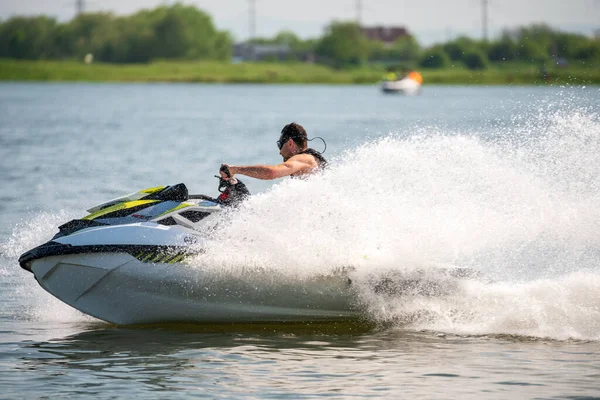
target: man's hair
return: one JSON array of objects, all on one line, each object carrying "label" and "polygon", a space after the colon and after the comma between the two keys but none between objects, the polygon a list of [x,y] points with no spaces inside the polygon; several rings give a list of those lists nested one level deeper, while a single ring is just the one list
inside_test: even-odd
[{"label": "man's hair", "polygon": [[294,122],[291,123],[284,126],[281,132],[281,139],[286,140],[290,138],[295,142],[298,147],[303,148],[307,146],[308,140],[306,130],[300,125]]}]

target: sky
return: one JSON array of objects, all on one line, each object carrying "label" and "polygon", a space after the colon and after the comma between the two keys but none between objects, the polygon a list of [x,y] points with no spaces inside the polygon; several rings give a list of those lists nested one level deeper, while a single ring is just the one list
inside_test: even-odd
[{"label": "sky", "polygon": [[[440,42],[462,35],[482,38],[482,18],[483,0],[183,0],[183,4],[194,5],[211,15],[218,30],[229,30],[237,41],[249,38],[249,3],[254,1],[256,12],[256,35],[262,37],[270,37],[283,30],[290,30],[303,38],[322,36],[325,27],[333,20],[357,20],[357,5],[361,4],[361,23],[365,26],[405,26],[424,45]],[[600,29],[600,0],[487,0],[489,38],[497,36],[503,29],[542,22],[559,29],[591,36]],[[6,19],[15,15],[51,15],[64,22],[74,17],[76,0],[0,0],[0,19]],[[120,15],[127,15],[145,8],[153,8],[162,4],[174,4],[174,0],[84,0],[86,11],[110,11]]]}]

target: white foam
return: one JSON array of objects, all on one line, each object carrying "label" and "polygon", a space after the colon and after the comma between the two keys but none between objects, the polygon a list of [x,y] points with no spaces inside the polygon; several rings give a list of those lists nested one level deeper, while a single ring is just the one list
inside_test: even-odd
[{"label": "white foam", "polygon": [[[56,232],[58,226],[73,218],[78,214],[67,212],[63,210],[55,213],[34,213],[14,227],[12,234],[5,243],[0,243],[0,254],[7,261],[0,263],[0,276],[4,276],[9,283],[3,290],[3,296],[4,300],[0,309],[3,313],[11,313],[15,319],[51,322],[67,322],[88,321],[93,320],[78,311],[56,299],[37,285],[32,274],[21,269],[18,265],[18,257],[24,252],[49,240]],[[10,311],[16,308],[18,303],[18,312]]]},{"label": "white foam", "polygon": [[[357,275],[355,284],[371,318],[380,321],[398,321],[404,326],[470,333],[513,333],[560,338],[599,339],[600,329],[597,323],[600,268],[600,156],[600,124],[598,115],[584,110],[541,114],[508,127],[495,127],[494,140],[480,139],[489,136],[427,128],[408,138],[393,134],[349,151],[333,163],[326,172],[307,181],[291,180],[280,183],[266,193],[253,197],[240,210],[225,217],[206,245],[206,252],[197,262],[198,267],[225,270],[256,268],[272,270],[275,275],[296,279],[300,276],[327,273],[342,267],[353,266]],[[414,296],[393,301],[374,292],[360,278],[381,271],[427,268],[435,263],[447,263],[480,270],[496,283],[468,281],[452,294],[439,297]],[[440,285],[456,283],[440,281]]]},{"label": "white foam", "polygon": [[405,327],[471,335],[486,334],[509,334],[566,339],[572,338],[577,339],[600,340],[600,273],[576,273],[559,278],[539,280],[525,283],[499,283],[485,284],[475,281],[462,282],[460,289],[451,295],[439,297],[411,296],[393,300],[379,296],[372,297],[368,303],[371,316],[376,320],[384,322],[394,322]]},{"label": "white foam", "polygon": [[0,254],[13,259],[17,258],[24,252],[50,239],[57,231],[57,227],[70,219],[70,214],[63,210],[55,213],[44,212],[42,213],[34,213],[30,215],[15,226],[11,235],[5,243],[0,243]]}]

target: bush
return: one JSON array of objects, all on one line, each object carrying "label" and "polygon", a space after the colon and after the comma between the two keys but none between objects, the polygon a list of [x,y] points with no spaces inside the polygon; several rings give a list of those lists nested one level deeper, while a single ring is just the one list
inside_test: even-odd
[{"label": "bush", "polygon": [[424,54],[419,64],[421,67],[428,68],[442,68],[448,66],[450,63],[450,59],[443,49],[434,47],[434,48],[427,50]]},{"label": "bush", "polygon": [[517,59],[518,52],[517,45],[514,41],[507,36],[504,36],[500,41],[492,43],[488,49],[488,54],[489,60],[494,61],[512,61]]},{"label": "bush", "polygon": [[468,52],[479,48],[481,46],[474,40],[464,36],[456,39],[443,45],[443,49],[448,55],[452,61],[460,62],[464,62],[465,56]]},{"label": "bush", "polygon": [[471,50],[465,54],[464,61],[467,68],[471,70],[482,70],[487,68],[489,64],[489,60],[488,60],[486,55],[479,51]]}]

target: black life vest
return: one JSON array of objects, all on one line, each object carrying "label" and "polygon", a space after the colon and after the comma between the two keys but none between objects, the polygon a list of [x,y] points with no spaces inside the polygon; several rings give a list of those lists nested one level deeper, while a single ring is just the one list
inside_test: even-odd
[{"label": "black life vest", "polygon": [[307,148],[307,149],[298,153],[299,154],[307,154],[312,155],[315,159],[319,167],[319,169],[323,169],[327,167],[327,161],[322,155],[322,154],[311,148]]}]

